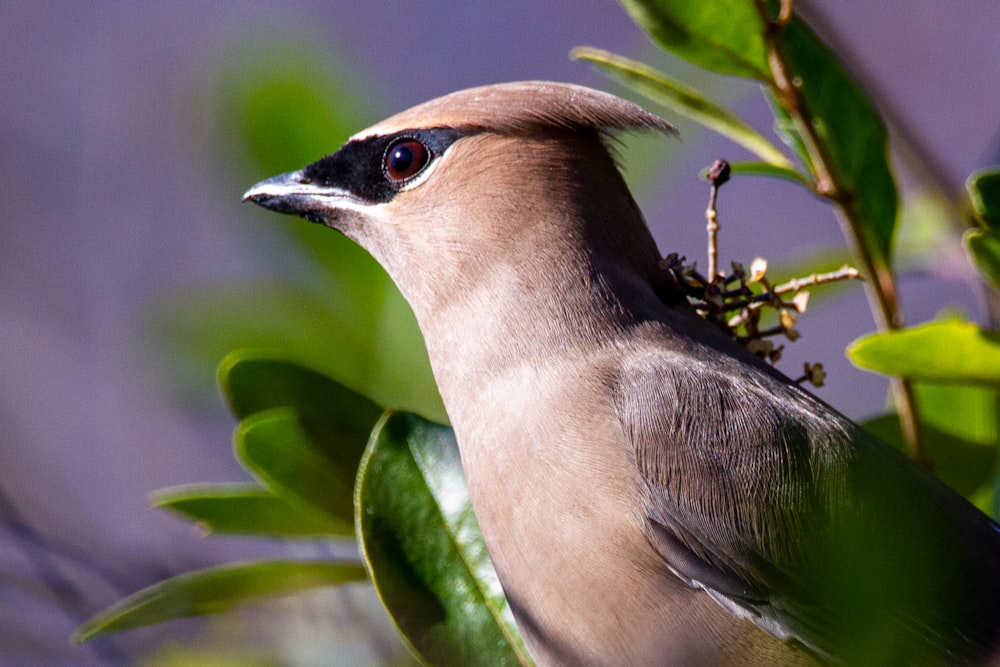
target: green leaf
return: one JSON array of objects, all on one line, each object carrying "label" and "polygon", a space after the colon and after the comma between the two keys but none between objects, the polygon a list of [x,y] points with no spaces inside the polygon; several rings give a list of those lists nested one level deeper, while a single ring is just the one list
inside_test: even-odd
[{"label": "green leaf", "polygon": [[787,168],[767,163],[757,162],[735,162],[730,164],[731,171],[735,175],[764,176],[780,178],[794,182],[800,185],[808,185],[801,173],[792,168]]},{"label": "green leaf", "polygon": [[1000,169],[994,167],[972,173],[967,182],[967,188],[970,194],[974,209],[987,228],[993,228],[1000,227]]},{"label": "green leaf", "polygon": [[[977,444],[949,434],[932,426],[923,425],[922,432],[929,457],[933,463],[935,475],[966,498],[971,497],[991,481],[997,462],[997,447]],[[864,422],[864,427],[905,454],[909,449],[903,439],[898,417],[894,414],[877,417]]]},{"label": "green leaf", "polygon": [[739,117],[704,96],[699,92],[642,63],[603,50],[583,47],[578,47],[571,52],[571,57],[584,60],[591,63],[650,99],[692,119],[697,122],[745,147],[773,167],[794,173],[792,164],[784,154],[772,143]]},{"label": "green leaf", "polygon": [[996,289],[1000,289],[1000,232],[990,229],[980,230],[968,230],[963,236],[963,241],[977,269],[984,279]]},{"label": "green leaf", "polygon": [[[888,161],[888,141],[884,123],[865,95],[842,65],[801,20],[794,19],[784,29],[781,36],[781,49],[794,79],[800,83],[799,89],[806,113],[828,157],[835,179],[843,192],[845,205],[854,208],[862,226],[857,230],[862,241],[872,254],[876,264],[888,266],[897,217],[898,195]],[[787,122],[784,126],[786,132],[798,132]]]},{"label": "green leaf", "polygon": [[377,426],[359,472],[357,488],[358,533],[370,575],[378,593],[405,638],[427,664],[488,665],[529,664],[486,549],[469,500],[453,431],[407,413],[390,413]]},{"label": "green leaf", "polygon": [[237,454],[242,463],[276,495],[292,504],[324,512],[339,523],[352,521],[354,516],[353,493],[354,481],[360,458],[354,443],[327,442],[318,438],[316,432],[311,432],[303,418],[292,408],[274,408],[253,414],[242,421],[237,430],[235,440]]},{"label": "green leaf", "polygon": [[218,381],[234,413],[241,418],[256,412],[276,407],[294,407],[300,415],[331,421],[346,437],[366,443],[371,429],[381,416],[383,409],[369,399],[322,374],[295,362],[275,358],[271,352],[248,349],[232,351],[221,362],[218,369]]},{"label": "green leaf", "polygon": [[[226,223],[240,226],[233,232],[246,236],[249,223],[259,224],[252,237],[259,253],[277,259],[263,270],[281,268],[283,282],[220,289],[218,285],[201,286],[178,296],[149,327],[175,355],[164,364],[163,372],[182,384],[179,393],[189,400],[209,398],[205,364],[214,365],[225,353],[239,346],[280,349],[283,356],[325,373],[381,403],[411,410],[436,419],[446,419],[414,317],[382,268],[366,252],[341,234],[290,216],[281,217],[248,205],[240,218]],[[253,40],[236,40],[237,48],[222,51],[219,65],[196,105],[194,136],[206,137],[223,159],[215,170],[234,203],[255,180],[300,167],[337,149],[347,137],[383,114],[364,107],[365,101],[379,97],[359,90],[354,73],[336,67],[344,60],[301,36],[263,49]],[[305,253],[288,256],[288,238]]]},{"label": "green leaf", "polygon": [[914,383],[913,388],[922,421],[933,428],[950,436],[975,445],[997,446],[1000,433],[1000,416],[996,410],[998,393],[995,388],[979,385],[954,385],[919,383]]},{"label": "green leaf", "polygon": [[985,330],[972,323],[956,319],[950,319],[890,332],[865,336],[853,342],[847,350],[848,357],[860,367],[888,375],[895,375],[914,380],[949,384],[958,383],[975,383],[1000,386],[1000,334]]},{"label": "green leaf", "polygon": [[344,294],[336,282],[326,281],[321,294],[285,285],[259,284],[202,287],[182,293],[159,309],[147,328],[157,348],[169,351],[171,359],[161,372],[178,376],[185,394],[203,385],[210,376],[203,371],[235,348],[264,349],[270,354],[320,372],[385,405],[411,410],[435,419],[446,419],[416,322],[399,292],[373,303],[356,302]]},{"label": "green leaf", "polygon": [[[233,179],[234,199],[257,180],[302,167],[334,151],[352,134],[380,115],[367,107],[367,101],[376,98],[358,87],[359,78],[349,71],[335,69],[342,60],[319,44],[299,35],[295,40],[275,41],[262,50],[255,39],[245,39],[227,53],[201,102],[197,116],[208,120],[211,137],[225,161],[224,177]],[[336,272],[339,248],[322,240],[336,235],[328,230],[323,235],[318,225],[293,224],[291,218],[271,217],[270,223],[301,242],[301,246],[326,270]],[[265,218],[247,206],[246,216]]]},{"label": "green leaf", "polygon": [[720,73],[767,81],[771,80],[766,54],[763,20],[752,2],[748,0],[714,0],[710,2],[693,2],[689,0],[619,0],[623,6],[637,24],[665,49],[706,69]]},{"label": "green leaf", "polygon": [[791,116],[778,102],[773,92],[769,89],[765,88],[763,92],[774,116],[774,131],[784,144],[791,148],[800,161],[813,174],[814,168],[812,157],[806,147]]},{"label": "green leaf", "polygon": [[354,536],[354,523],[336,519],[326,514],[296,506],[255,485],[235,484],[185,485],[162,490],[152,494],[151,503],[154,507],[167,510],[197,524],[207,534],[239,534],[286,538],[301,537],[313,538],[335,536]]},{"label": "green leaf", "polygon": [[[993,514],[991,482],[996,470],[1000,415],[997,411],[998,392],[994,388],[975,385],[952,385],[913,383],[913,390],[921,422],[921,428],[935,474],[985,512]],[[889,415],[865,422],[865,426],[901,451],[909,449],[902,439],[897,416]]]},{"label": "green leaf", "polygon": [[358,564],[305,561],[264,561],[232,564],[180,575],[145,588],[92,617],[78,628],[73,637],[75,644],[101,636],[180,618],[224,612],[236,606],[258,598],[287,595],[308,589],[365,580],[365,569]]}]

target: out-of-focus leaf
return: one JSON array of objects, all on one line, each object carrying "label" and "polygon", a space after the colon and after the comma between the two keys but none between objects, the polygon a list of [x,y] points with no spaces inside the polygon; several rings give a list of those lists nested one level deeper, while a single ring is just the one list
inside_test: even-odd
[{"label": "out-of-focus leaf", "polygon": [[357,524],[363,552],[374,585],[398,627],[414,649],[428,664],[495,665],[529,664],[473,514],[453,433],[447,427],[436,425],[404,412],[387,415],[374,432],[359,473],[357,488]]},{"label": "out-of-focus leaf", "polygon": [[[924,425],[922,429],[928,455],[934,466],[934,473],[943,481],[965,497],[971,497],[991,481],[997,462],[997,447],[972,443],[939,430],[931,426]],[[865,428],[904,453],[909,450],[903,439],[897,415],[891,414],[877,417],[864,422]]]},{"label": "out-of-focus leaf", "polygon": [[767,81],[771,80],[764,39],[764,23],[752,1],[744,0],[715,0],[711,2],[692,2],[688,0],[619,0],[635,22],[665,49],[704,68],[720,73]]},{"label": "out-of-focus leaf", "polygon": [[301,416],[314,422],[323,421],[325,430],[340,440],[349,440],[354,448],[362,452],[372,428],[384,410],[370,400],[322,374],[294,362],[276,359],[268,351],[244,350],[233,351],[225,357],[218,369],[218,381],[234,413],[241,418],[273,407],[293,407]]},{"label": "out-of-focus leaf", "polygon": [[[241,147],[245,153],[241,161],[227,155],[229,164],[244,165],[244,180],[238,184],[241,192],[263,178],[299,168],[337,150],[348,137],[378,117],[364,102],[373,96],[354,93],[356,79],[330,67],[338,60],[305,42],[297,42],[263,53],[250,49],[242,50],[226,63],[220,78],[222,85],[212,96],[211,115],[215,122],[214,129],[227,146]],[[368,254],[333,230],[289,216],[277,216],[246,205],[244,217],[265,222],[298,240],[301,247],[307,250],[330,282],[323,286],[332,297],[344,303],[352,313],[342,313],[341,318],[348,322],[376,313],[395,288],[384,272]],[[371,347],[370,343],[350,347],[361,357]],[[364,325],[365,334],[370,337],[375,327]]]},{"label": "out-of-focus leaf", "polygon": [[[280,350],[284,358],[299,361],[386,405],[411,410],[437,420],[446,420],[415,319],[385,272],[363,249],[333,230],[290,216],[278,216],[251,206],[241,207],[240,233],[252,238],[254,244],[270,243],[266,256],[287,258],[277,263],[284,277],[281,285],[253,285],[227,289],[207,285],[180,296],[157,316],[150,329],[171,348],[174,356],[164,370],[182,383],[181,395],[203,399],[207,397],[207,377],[201,371],[238,346]],[[257,180],[300,167],[337,149],[346,138],[383,114],[365,107],[367,100],[379,98],[357,88],[357,78],[335,67],[340,60],[317,45],[301,38],[264,49],[254,40],[237,40],[238,46],[222,52],[222,62],[199,102],[196,117],[207,121],[196,129],[200,142],[217,146],[224,160],[219,188],[232,190],[232,203]],[[307,253],[295,257],[282,252],[281,237],[294,239]]]},{"label": "out-of-focus leaf", "polygon": [[791,181],[800,185],[806,185],[805,180],[801,173],[794,169],[762,162],[735,162],[730,164],[731,172],[735,175],[743,175],[776,177]]},{"label": "out-of-focus leaf", "polygon": [[837,182],[846,195],[845,205],[854,209],[862,225],[858,231],[877,265],[888,266],[897,217],[898,195],[887,157],[887,134],[882,119],[844,67],[801,20],[794,19],[783,29],[781,43],[782,52],[795,79],[801,83],[798,89],[805,107],[804,111],[823,146]]},{"label": "out-of-focus leaf", "polygon": [[124,630],[180,618],[224,612],[240,604],[260,598],[286,595],[313,588],[365,580],[367,574],[360,564],[305,561],[264,561],[232,564],[180,575],[145,588],[92,617],[78,628],[72,640],[77,643]]},{"label": "out-of-focus leaf", "polygon": [[979,385],[954,385],[915,383],[913,387],[921,417],[924,423],[948,435],[973,444],[996,447],[1000,434],[1000,416],[996,410],[998,393],[996,388]]},{"label": "out-of-focus leaf", "polygon": [[950,272],[965,272],[968,252],[954,232],[960,223],[959,212],[951,201],[937,193],[928,190],[910,193],[902,200],[899,222],[893,244],[893,264],[898,272],[929,270],[933,273]]},{"label": "out-of-focus leaf", "polygon": [[327,514],[292,505],[266,490],[254,485],[207,484],[178,487],[162,490],[153,494],[151,504],[155,507],[167,510],[196,523],[206,534],[239,534],[286,538],[303,537],[355,536],[354,523],[335,519]]},{"label": "out-of-focus leaf", "polygon": [[675,80],[645,64],[599,49],[579,47],[571,51],[571,56],[591,63],[653,101],[686,116],[741,145],[761,158],[771,168],[794,174],[791,162],[777,147],[743,120],[723,107],[708,99],[698,91]]},{"label": "out-of-focus leaf", "polygon": [[[323,298],[292,286],[250,282],[239,285],[204,285],[183,291],[161,304],[148,323],[147,328],[155,346],[166,351],[170,362],[163,367],[164,374],[175,373],[186,393],[213,378],[206,368],[214,368],[229,351],[236,348],[262,348],[279,350],[284,358],[312,364],[319,370],[339,379],[349,379],[363,374],[365,350],[362,334],[350,319],[336,317]],[[320,340],[335,350],[360,348],[361,352],[334,356],[320,346]]]},{"label": "out-of-focus leaf", "polygon": [[354,481],[360,459],[358,452],[348,447],[340,447],[338,443],[325,443],[317,441],[297,412],[290,408],[274,408],[253,414],[242,421],[235,435],[236,451],[241,462],[275,494],[293,504],[300,505],[324,512],[337,522],[352,521],[354,516],[353,495]]},{"label": "out-of-focus leaf", "polygon": [[276,34],[265,44],[246,35],[228,42],[220,52],[212,78],[206,81],[202,96],[197,99],[200,120],[211,124],[204,129],[212,132],[220,143],[230,143],[231,149],[241,151],[240,157],[245,163],[234,162],[235,176],[241,180],[248,175],[239,171],[261,169],[275,173],[295,168],[336,148],[349,136],[381,111],[370,107],[370,101],[378,98],[362,87],[365,80],[339,66],[344,61],[329,49],[330,41],[310,40],[307,35],[299,32],[283,40]]},{"label": "out-of-focus leaf", "polygon": [[[951,385],[914,383],[913,388],[924,436],[935,474],[987,513],[993,513],[993,491],[991,483],[996,469],[998,438],[1000,434],[1000,416],[997,411],[998,392],[995,388],[977,385]],[[901,451],[908,451],[908,446],[904,444],[896,415],[875,418],[865,423],[868,428]]]},{"label": "out-of-focus leaf", "polygon": [[967,182],[967,187],[976,213],[989,229],[1000,227],[1000,169],[994,167],[972,173]]},{"label": "out-of-focus leaf", "polygon": [[212,286],[181,294],[160,308],[148,327],[158,346],[171,352],[171,362],[162,372],[176,374],[186,390],[202,386],[205,366],[214,367],[230,350],[243,348],[267,350],[269,354],[311,368],[349,386],[380,404],[402,408],[443,421],[447,419],[416,322],[398,291],[375,309],[345,301],[334,290],[321,296],[312,291],[270,284],[246,284],[239,286]]},{"label": "out-of-focus leaf", "polygon": [[886,333],[868,335],[854,341],[847,350],[848,357],[859,367],[889,375],[895,375],[914,380],[949,384],[960,383],[977,383],[1000,386],[1000,334],[985,330],[972,323],[956,319],[950,319]]},{"label": "out-of-focus leaf", "polygon": [[976,267],[985,280],[996,289],[1000,289],[1000,232],[991,229],[981,230],[968,230],[963,236],[963,240],[973,260]]}]

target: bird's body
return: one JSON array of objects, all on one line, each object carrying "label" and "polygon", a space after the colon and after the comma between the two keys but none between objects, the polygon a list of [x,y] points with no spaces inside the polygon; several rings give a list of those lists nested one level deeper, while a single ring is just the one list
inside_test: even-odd
[{"label": "bird's body", "polygon": [[660,254],[603,141],[611,129],[669,128],[663,121],[618,98],[575,86],[530,81],[463,91],[405,111],[355,136],[338,152],[302,170],[255,185],[246,197],[275,210],[302,215],[340,230],[369,250],[395,280],[417,316],[459,446],[477,518],[518,624],[535,659],[543,665],[638,665],[985,664],[1000,647],[1000,529],[963,499],[728,339],[692,311],[658,265]]}]

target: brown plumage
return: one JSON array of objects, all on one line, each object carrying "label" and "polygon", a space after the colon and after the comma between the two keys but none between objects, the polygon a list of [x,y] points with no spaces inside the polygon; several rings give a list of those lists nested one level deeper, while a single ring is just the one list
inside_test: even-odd
[{"label": "brown plumage", "polygon": [[612,130],[671,129],[664,121],[614,96],[567,84],[523,82],[462,91],[412,108],[359,133],[337,152],[303,169],[259,183],[245,197],[272,210],[300,215],[344,232],[372,253],[398,284],[417,316],[458,442],[475,510],[500,578],[533,656],[544,665],[641,665],[982,664],[998,650],[1000,631],[1000,528],[953,492],[722,335],[691,311],[658,267],[659,253],[604,141]]}]

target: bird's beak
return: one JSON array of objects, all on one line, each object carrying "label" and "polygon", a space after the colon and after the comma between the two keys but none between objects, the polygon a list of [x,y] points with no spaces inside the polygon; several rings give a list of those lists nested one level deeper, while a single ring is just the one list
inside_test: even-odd
[{"label": "bird's beak", "polygon": [[308,178],[307,179],[301,170],[278,175],[259,182],[244,193],[242,200],[252,202],[267,209],[282,213],[297,215],[315,220],[319,212],[328,211],[354,199],[350,193],[337,187],[320,185]]}]

